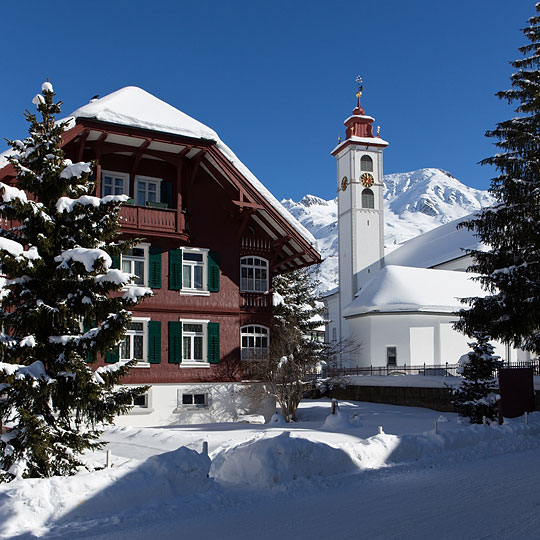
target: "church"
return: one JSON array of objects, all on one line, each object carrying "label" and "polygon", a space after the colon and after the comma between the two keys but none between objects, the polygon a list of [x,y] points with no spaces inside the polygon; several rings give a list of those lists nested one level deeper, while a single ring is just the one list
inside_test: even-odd
[{"label": "church", "polygon": [[[487,293],[465,272],[473,259],[463,250],[483,248],[471,231],[456,228],[458,223],[467,217],[446,224],[413,238],[385,256],[384,248],[383,153],[389,143],[380,137],[379,128],[373,133],[374,118],[366,114],[360,102],[362,92],[360,87],[354,112],[345,121],[346,135],[331,152],[337,162],[337,186],[339,257],[339,286],[323,298],[327,308],[326,340],[342,350],[337,359],[337,368],[385,367],[398,374],[401,366],[441,366],[456,364],[460,357],[470,350],[468,343],[471,339],[453,330],[457,310],[465,307],[460,298],[483,296]],[[531,354],[495,342],[496,354],[506,361],[528,361]]]}]

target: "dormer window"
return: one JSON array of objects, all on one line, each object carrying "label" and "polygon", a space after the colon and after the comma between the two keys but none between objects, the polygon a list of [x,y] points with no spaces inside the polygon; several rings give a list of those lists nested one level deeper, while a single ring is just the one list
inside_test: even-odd
[{"label": "dormer window", "polygon": [[363,155],[361,158],[361,171],[364,171],[373,172],[373,161],[371,157],[367,155]]},{"label": "dormer window", "polygon": [[362,199],[362,208],[370,209],[374,209],[375,205],[374,204],[374,194],[372,190],[368,188],[367,188],[362,191],[361,197]]}]

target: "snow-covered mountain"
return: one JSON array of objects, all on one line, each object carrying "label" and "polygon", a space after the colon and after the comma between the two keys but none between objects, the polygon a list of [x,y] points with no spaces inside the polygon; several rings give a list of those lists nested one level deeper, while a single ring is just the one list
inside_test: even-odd
[{"label": "snow-covered mountain", "polygon": [[[391,251],[407,240],[493,203],[493,197],[486,191],[478,190],[464,185],[449,173],[439,169],[428,168],[410,172],[384,175],[385,190],[384,194],[385,214],[385,252]],[[319,270],[320,292],[324,292],[337,286],[338,267],[337,210],[337,199],[326,200],[313,195],[307,195],[297,202],[287,198],[281,203],[310,231],[317,240],[324,260]]]}]

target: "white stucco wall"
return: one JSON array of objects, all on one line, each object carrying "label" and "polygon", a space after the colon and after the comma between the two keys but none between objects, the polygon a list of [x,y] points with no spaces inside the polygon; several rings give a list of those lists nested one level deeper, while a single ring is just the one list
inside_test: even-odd
[{"label": "white stucco wall", "polygon": [[[387,366],[387,347],[397,347],[397,365],[436,365],[455,364],[462,355],[470,351],[468,344],[471,339],[452,329],[452,323],[457,318],[452,315],[421,313],[403,313],[373,314],[348,319],[351,333],[362,346],[359,352],[350,358],[349,367]],[[506,360],[507,356],[504,344],[493,342],[496,354]],[[527,354],[522,351],[512,350],[511,359],[526,360]]]},{"label": "white stucco wall", "polygon": [[[267,423],[276,410],[276,400],[265,388],[264,383],[234,383],[197,383],[175,384],[158,384],[152,385],[148,392],[147,407],[134,407],[131,412],[125,415],[118,416],[115,420],[115,425],[140,427],[225,422],[235,422],[243,415],[254,414],[263,415]],[[181,395],[185,394],[207,394],[207,405],[203,406],[189,405],[182,405]]]}]

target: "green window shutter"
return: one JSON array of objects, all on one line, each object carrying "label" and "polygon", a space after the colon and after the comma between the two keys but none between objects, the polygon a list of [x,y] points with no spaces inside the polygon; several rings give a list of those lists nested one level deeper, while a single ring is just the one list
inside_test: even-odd
[{"label": "green window shutter", "polygon": [[211,250],[208,254],[208,290],[211,292],[219,292],[220,288],[220,282],[219,253]]},{"label": "green window shutter", "polygon": [[161,321],[148,321],[148,362],[152,364],[156,364],[161,362]]},{"label": "green window shutter", "polygon": [[[95,361],[96,360],[96,356],[95,352],[90,352],[90,351],[86,353],[85,360],[87,363],[91,363]],[[86,321],[84,321],[83,326],[83,333],[85,333],[89,331],[93,326],[91,325]]]},{"label": "green window shutter", "polygon": [[157,289],[161,288],[161,279],[162,267],[161,263],[162,255],[161,249],[157,246],[150,246],[149,251],[149,287]]},{"label": "green window shutter", "polygon": [[169,363],[177,364],[182,362],[182,323],[177,321],[169,321],[168,326],[168,345],[169,343],[168,359]]},{"label": "green window shutter", "polygon": [[112,263],[111,268],[114,269],[120,269],[120,255],[113,255],[112,257],[111,255]]},{"label": "green window shutter", "polygon": [[162,203],[166,203],[168,208],[172,208],[172,182],[162,181],[161,184],[161,201]]},{"label": "green window shutter", "polygon": [[169,289],[174,290],[180,290],[182,287],[182,250],[169,250]]},{"label": "green window shutter", "polygon": [[119,347],[115,347],[117,348],[110,350],[106,352],[105,357],[105,362],[108,363],[115,363],[119,361]]},{"label": "green window shutter", "polygon": [[209,322],[207,326],[208,340],[208,363],[219,363],[220,359],[220,342],[219,323]]}]

